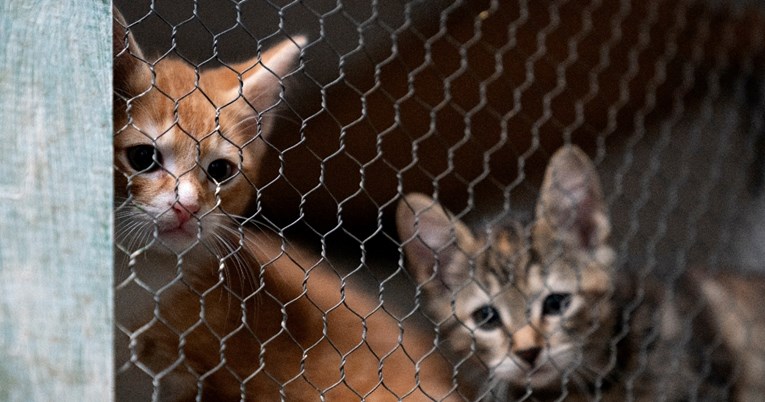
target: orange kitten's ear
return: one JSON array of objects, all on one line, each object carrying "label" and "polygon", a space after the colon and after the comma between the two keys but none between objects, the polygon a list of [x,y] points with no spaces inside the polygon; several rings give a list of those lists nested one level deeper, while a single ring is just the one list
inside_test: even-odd
[{"label": "orange kitten's ear", "polygon": [[298,62],[303,47],[308,42],[305,36],[296,36],[282,42],[258,56],[246,62],[235,65],[233,69],[241,75],[241,89],[237,78],[236,88],[231,88],[227,99],[235,99],[242,95],[252,107],[254,112],[261,113],[277,105],[283,92],[283,78],[299,69]]},{"label": "orange kitten's ear", "polygon": [[464,284],[469,277],[469,273],[465,266],[461,263],[467,251],[472,249],[476,241],[471,232],[464,224],[447,211],[438,203],[424,194],[413,193],[407,195],[399,204],[397,209],[396,220],[398,232],[408,262],[407,268],[419,284],[431,283],[436,284],[440,283],[449,288]]},{"label": "orange kitten's ear", "polygon": [[554,154],[548,165],[536,209],[537,222],[535,231],[536,235],[552,236],[552,240],[572,247],[594,251],[601,246],[605,246],[610,232],[610,225],[599,178],[594,166],[588,156],[577,146],[565,146]]},{"label": "orange kitten's ear", "polygon": [[136,95],[147,87],[149,84],[142,81],[150,80],[151,73],[148,67],[144,62],[144,55],[136,43],[131,32],[127,29],[128,25],[121,13],[117,9],[113,7],[113,47],[114,69],[113,73],[115,94],[120,94],[114,99],[131,97]]}]

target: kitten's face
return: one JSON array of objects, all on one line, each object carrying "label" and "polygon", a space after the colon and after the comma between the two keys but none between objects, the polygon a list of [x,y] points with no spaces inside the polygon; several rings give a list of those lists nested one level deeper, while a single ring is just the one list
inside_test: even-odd
[{"label": "kitten's face", "polygon": [[243,214],[255,191],[253,185],[264,150],[263,136],[268,134],[270,109],[278,103],[281,86],[278,78],[289,72],[299,53],[299,47],[288,40],[262,56],[262,61],[273,73],[260,67],[257,59],[233,68],[243,73],[241,82],[236,72],[224,67],[197,73],[189,64],[181,60],[165,59],[155,64],[152,72],[146,63],[136,60],[122,77],[114,77],[118,97],[115,102],[115,190],[117,197],[117,225],[118,241],[132,252],[156,238],[165,250],[178,253],[194,245],[197,241],[214,238],[235,222],[232,218]]},{"label": "kitten's face", "polygon": [[561,390],[567,382],[588,382],[605,373],[610,357],[610,341],[616,317],[609,300],[612,289],[611,268],[613,253],[606,243],[608,226],[597,176],[587,157],[578,149],[566,148],[555,155],[551,161],[537,208],[537,219],[528,231],[516,222],[489,228],[483,235],[476,235],[427,196],[414,194],[407,196],[398,211],[399,232],[405,247],[409,269],[423,288],[427,313],[441,325],[446,343],[457,358],[473,357],[488,368],[494,379],[506,382],[520,390],[530,387],[536,392]]},{"label": "kitten's face", "polygon": [[515,233],[510,233],[506,227],[490,240],[478,239],[479,251],[474,258],[476,269],[473,280],[465,276],[466,288],[456,290],[456,300],[451,329],[447,339],[449,346],[461,356],[468,356],[474,341],[478,359],[492,370],[496,379],[508,382],[521,389],[529,385],[535,390],[560,389],[562,377],[591,379],[592,370],[601,371],[608,362],[611,331],[614,327],[612,310],[608,299],[611,286],[608,267],[594,259],[580,259],[575,256],[546,257],[560,252],[531,246]]}]

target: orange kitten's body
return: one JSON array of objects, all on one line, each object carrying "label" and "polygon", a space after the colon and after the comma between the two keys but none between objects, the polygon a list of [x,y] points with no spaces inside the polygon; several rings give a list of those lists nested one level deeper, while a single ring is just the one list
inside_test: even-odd
[{"label": "orange kitten's body", "polygon": [[[432,344],[431,336],[408,324],[403,325],[379,308],[377,301],[352,288],[341,289],[341,282],[330,266],[313,258],[295,258],[294,250],[280,251],[282,243],[277,236],[247,232],[248,250],[259,262],[249,261],[252,272],[253,277],[229,275],[224,284],[213,271],[193,276],[188,286],[175,286],[162,298],[160,313],[166,324],[156,324],[137,340],[139,359],[157,374],[178,362],[182,363],[159,383],[161,400],[193,400],[198,392],[204,400],[293,401],[356,401],[418,401],[446,400],[451,388],[452,367],[436,352],[432,355],[425,354]],[[201,300],[197,294],[208,292]]]}]

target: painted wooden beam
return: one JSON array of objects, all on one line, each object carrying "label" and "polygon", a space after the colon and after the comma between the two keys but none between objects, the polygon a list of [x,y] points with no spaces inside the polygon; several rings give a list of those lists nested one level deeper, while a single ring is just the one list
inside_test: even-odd
[{"label": "painted wooden beam", "polygon": [[109,401],[113,395],[112,318],[112,101],[111,6],[109,1],[60,0],[0,1],[0,188],[0,401]]}]

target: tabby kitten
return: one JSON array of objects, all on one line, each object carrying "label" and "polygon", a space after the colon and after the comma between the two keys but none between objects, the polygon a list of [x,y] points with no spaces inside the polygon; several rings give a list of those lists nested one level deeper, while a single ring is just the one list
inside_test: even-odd
[{"label": "tabby kitten", "polygon": [[702,302],[698,288],[681,278],[676,287],[665,286],[650,278],[639,277],[615,268],[615,254],[608,242],[610,224],[598,176],[589,158],[578,147],[566,146],[555,153],[549,163],[536,207],[536,220],[526,228],[517,222],[505,222],[474,232],[429,197],[410,193],[398,206],[397,223],[409,270],[421,288],[425,312],[437,325],[443,347],[462,368],[462,383],[482,385],[486,399],[509,400],[633,400],[648,401],[723,400],[732,394],[730,354],[715,331],[712,312]]}]

